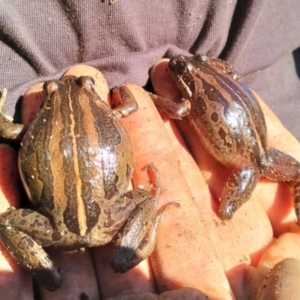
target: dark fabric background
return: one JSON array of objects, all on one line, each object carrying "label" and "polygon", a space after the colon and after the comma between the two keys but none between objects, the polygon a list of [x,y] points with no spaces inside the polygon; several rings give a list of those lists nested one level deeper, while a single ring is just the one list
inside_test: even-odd
[{"label": "dark fabric background", "polygon": [[155,0],[119,0],[111,5],[95,0],[80,1],[0,0],[0,88],[6,87],[10,91],[4,112],[13,115],[17,99],[33,84],[51,78],[58,78],[72,65],[83,63],[97,67],[105,74],[111,87],[127,82],[131,82],[144,86],[147,81],[149,67],[159,59],[177,54],[200,53],[229,60],[242,76],[242,80],[259,93],[278,115],[289,130],[300,140],[300,68],[300,0],[281,1],[277,0],[242,0],[238,1],[216,0],[171,0],[167,1]]}]

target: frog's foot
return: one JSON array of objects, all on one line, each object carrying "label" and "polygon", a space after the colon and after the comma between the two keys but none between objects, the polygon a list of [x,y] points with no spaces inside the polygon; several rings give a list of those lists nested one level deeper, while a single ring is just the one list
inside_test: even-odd
[{"label": "frog's foot", "polygon": [[294,189],[295,197],[294,203],[295,211],[297,219],[297,224],[300,225],[300,171],[297,178],[297,179],[294,185]]},{"label": "frog's foot", "polygon": [[218,212],[218,216],[223,220],[231,219],[233,215],[239,207],[249,199],[256,185],[260,175],[257,169],[252,167],[248,167],[241,170],[235,170],[229,177],[223,190],[220,206]]},{"label": "frog's foot", "polygon": [[[154,249],[158,224],[162,214],[169,207],[173,205],[179,206],[178,202],[171,202],[162,207],[156,214],[157,201],[160,193],[160,183],[159,172],[153,164],[150,164],[145,167],[148,173],[150,181],[152,184],[152,190],[148,191],[144,189],[137,188],[124,194],[122,202],[125,203],[129,203],[131,207],[134,206],[122,229],[118,234],[115,242],[111,265],[116,272],[125,272],[132,268],[151,254]],[[131,201],[126,200],[127,198]]]},{"label": "frog's foot", "polygon": [[180,206],[179,202],[171,202],[164,205],[153,217],[153,200],[149,199],[138,206],[136,210],[131,215],[124,227],[121,233],[119,233],[115,242],[113,255],[111,263],[112,266],[115,271],[123,273],[132,268],[145,259],[153,252],[155,245],[158,225],[163,212],[172,206]]},{"label": "frog's foot", "polygon": [[113,110],[112,111],[114,116],[118,119],[129,116],[133,112],[137,111],[138,107],[137,101],[127,86],[118,86],[120,87],[115,87],[112,91],[111,102]]},{"label": "frog's foot", "polygon": [[2,111],[3,106],[6,98],[7,92],[8,91],[4,88],[0,96],[0,137],[7,139],[16,140],[20,140],[23,135],[25,131],[24,125],[20,124],[15,124],[11,121],[14,120],[9,116],[3,114]]},{"label": "frog's foot", "polygon": [[5,88],[4,87],[1,93],[0,91],[0,114],[1,114],[8,120],[12,122],[13,120],[13,118],[11,116],[3,114],[2,111],[7,95],[7,89]]},{"label": "frog's foot", "polygon": [[1,113],[3,108],[7,95],[7,89],[5,88],[4,87],[1,93],[0,91],[0,111]]},{"label": "frog's foot", "polygon": [[290,156],[280,151],[270,147],[269,152],[269,167],[265,170],[264,175],[267,178],[277,182],[289,182],[292,184],[294,192],[294,203],[295,211],[297,219],[297,224],[300,225],[300,164],[297,160]]},{"label": "frog's foot", "polygon": [[191,109],[191,103],[189,100],[182,98],[180,102],[175,102],[169,99],[155,94],[149,93],[149,95],[156,106],[169,116],[170,118],[175,119],[181,120],[181,119],[189,114]]},{"label": "frog's foot", "polygon": [[35,280],[37,282],[42,286],[47,289],[51,291],[58,289],[61,286],[62,280],[61,276],[59,272],[55,267],[53,263],[50,259],[48,255],[39,244],[36,243],[31,237],[26,234],[15,228],[2,227],[0,230],[0,237],[2,242],[10,253],[21,266],[28,271]]},{"label": "frog's foot", "polygon": [[30,273],[33,278],[42,286],[47,289],[52,291],[57,289],[61,286],[62,280],[60,273],[51,260],[48,255],[41,246],[41,244],[50,245],[52,242],[52,230],[48,230],[51,226],[48,219],[44,216],[34,211],[27,209],[11,209],[0,216],[0,240],[6,248],[19,264]]},{"label": "frog's foot", "polygon": [[154,196],[157,201],[161,191],[160,182],[160,176],[158,170],[154,165],[155,164],[150,164],[145,167],[146,171],[147,170],[150,182],[151,182],[151,187],[153,196]]}]

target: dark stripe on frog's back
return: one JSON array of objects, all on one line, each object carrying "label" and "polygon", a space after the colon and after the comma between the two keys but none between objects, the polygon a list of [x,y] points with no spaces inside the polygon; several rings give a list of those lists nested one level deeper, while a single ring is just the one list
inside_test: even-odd
[{"label": "dark stripe on frog's back", "polygon": [[[114,158],[117,157],[117,146],[121,144],[122,138],[119,130],[114,123],[112,114],[107,111],[103,109],[99,109],[96,103],[92,98],[89,102],[91,111],[95,119],[94,126],[98,133],[99,137],[99,144],[103,150],[108,151],[112,154]],[[119,193],[116,185],[120,177],[115,173],[116,165],[120,162],[109,161],[107,156],[107,160],[103,159],[103,164],[102,168],[104,173],[103,176],[103,186],[105,195],[105,199],[109,200]]]},{"label": "dark stripe on frog's back", "polygon": [[[43,102],[42,107],[48,107],[45,109],[40,109],[32,123],[31,123],[22,140],[22,146],[20,149],[19,154],[21,163],[20,168],[26,182],[31,192],[32,198],[32,202],[36,205],[45,206],[50,210],[54,210],[54,198],[53,196],[54,192],[52,183],[53,181],[53,175],[51,171],[50,161],[48,156],[49,154],[49,147],[52,130],[52,123],[48,121],[52,119],[54,109],[49,95]],[[42,186],[36,186],[37,178],[32,179],[33,173],[29,170],[36,169],[39,175],[38,179]],[[42,126],[37,126],[35,125],[41,121]]]},{"label": "dark stripe on frog's back", "polygon": [[63,212],[64,222],[69,231],[79,235],[80,233],[80,228],[78,218],[78,213],[76,185],[76,177],[74,164],[73,140],[74,136],[71,130],[72,122],[71,118],[77,116],[77,120],[73,120],[78,123],[82,118],[82,111],[77,110],[75,115],[72,111],[72,106],[76,104],[79,90],[77,85],[72,82],[72,78],[64,81],[64,83],[59,90],[61,99],[63,99],[60,109],[63,127],[60,133],[59,148],[61,153],[68,153],[68,156],[64,155],[63,160],[64,194],[67,198],[67,202]]}]

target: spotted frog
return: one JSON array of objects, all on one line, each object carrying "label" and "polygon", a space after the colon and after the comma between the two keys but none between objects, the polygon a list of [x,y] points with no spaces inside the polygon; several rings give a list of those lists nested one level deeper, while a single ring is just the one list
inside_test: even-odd
[{"label": "spotted frog", "polygon": [[233,215],[240,206],[249,199],[261,175],[277,182],[290,182],[293,187],[295,208],[298,224],[300,224],[300,163],[290,156],[267,145],[267,133],[264,115],[254,93],[243,84],[239,82],[237,74],[228,63],[219,59],[213,59],[203,55],[196,55],[192,57],[178,55],[169,60],[169,73],[183,96],[180,102],[175,102],[157,95],[152,94],[151,96],[156,105],[173,118],[179,119],[186,116],[200,141],[210,154],[219,162],[232,170],[221,195],[221,201],[218,214],[222,220],[231,219]]},{"label": "spotted frog", "polygon": [[60,81],[52,80],[45,83],[43,88],[45,96],[39,112],[27,129],[21,124],[14,124],[0,112],[0,135],[7,139],[20,139],[19,162],[20,175],[33,208],[11,208],[0,216],[0,239],[17,262],[27,270],[40,285],[49,290],[56,290],[61,286],[62,280],[61,274],[50,259],[44,249],[49,247],[59,250],[73,250],[85,247],[94,247],[106,244],[115,239],[115,246],[112,259],[112,267],[119,272],[124,272],[133,267],[150,254],[154,248],[157,225],[163,209],[155,212],[156,204],[160,189],[158,172],[152,165],[148,169],[154,179],[154,192],[140,188],[127,191],[131,177],[134,163],[132,146],[128,134],[119,119],[137,110],[137,104],[127,87],[121,87],[115,90],[114,94],[123,98],[122,104],[113,110],[95,93],[93,78],[88,76],[77,77],[65,76]]}]

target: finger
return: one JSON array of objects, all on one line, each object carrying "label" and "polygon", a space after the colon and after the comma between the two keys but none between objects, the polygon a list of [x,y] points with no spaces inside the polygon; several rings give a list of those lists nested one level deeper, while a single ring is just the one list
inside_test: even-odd
[{"label": "finger", "polygon": [[[0,246],[0,286],[1,294],[5,296],[6,299],[33,299],[31,279],[22,268],[20,268],[1,243]],[[1,144],[0,147],[0,213],[4,212],[11,206],[19,206],[20,198],[19,180],[17,166],[17,159],[16,152],[8,145]],[[0,235],[1,233],[1,227],[0,229]]]},{"label": "finger", "polygon": [[281,235],[278,239],[274,239],[273,243],[267,248],[261,257],[257,267],[260,268],[266,268],[273,269],[274,265],[283,260],[287,258],[294,258],[300,260],[300,254],[299,250],[300,246],[300,235],[293,233],[286,233]]},{"label": "finger", "polygon": [[[115,296],[121,297],[129,291],[133,291],[137,293],[146,292],[151,292],[155,291],[155,286],[153,278],[148,265],[147,261],[143,262],[134,268],[124,274],[119,274],[115,273],[110,264],[110,259],[112,252],[111,244],[106,246],[92,249],[94,264],[96,268],[98,277],[98,282],[101,290],[100,292],[102,297],[105,298]],[[88,75],[93,77],[95,81],[95,89],[102,100],[108,102],[109,89],[106,80],[100,72],[92,68],[85,68],[84,70],[79,66],[71,73],[74,75]]]},{"label": "finger", "polygon": [[[267,216],[260,202],[254,197],[240,208],[235,214],[232,220],[224,222],[220,221],[215,212],[218,207],[218,199],[229,174],[229,170],[223,167],[211,157],[203,147],[186,121],[182,120],[175,123],[180,126],[180,128],[184,135],[186,141],[191,152],[199,167],[192,167],[192,163],[189,164],[191,157],[183,159],[181,165],[186,178],[189,185],[203,221],[210,230],[210,236],[218,252],[218,256],[224,268],[234,290],[239,290],[245,267],[251,263],[256,264],[261,252],[272,241],[272,229]],[[163,95],[173,99],[177,97],[176,87],[171,85],[166,60],[157,66],[152,71],[151,77],[154,88],[158,87],[158,92]],[[201,185],[203,181],[207,183],[210,189],[205,193]],[[182,158],[186,155],[183,152]]]},{"label": "finger", "polygon": [[296,299],[299,292],[299,281],[300,259],[299,249],[300,243],[300,237],[298,234],[290,233],[285,233],[277,239],[274,239],[273,243],[266,249],[259,262],[257,268],[248,269],[245,277],[248,284],[244,288],[248,294],[247,298],[264,299],[274,298],[274,292],[276,295],[276,299]]},{"label": "finger", "polygon": [[186,287],[178,289],[164,292],[158,295],[151,293],[129,293],[125,295],[122,296],[122,298],[118,297],[118,296],[107,299],[110,300],[138,300],[142,299],[145,300],[171,300],[169,299],[176,300],[186,299],[193,300],[207,300],[207,296],[205,294],[198,290],[193,288]]},{"label": "finger", "polygon": [[17,155],[15,151],[9,146],[4,144],[0,144],[0,152],[1,150],[0,159],[0,173],[1,171],[0,180],[0,213],[4,212],[11,206],[19,207],[20,203],[20,188],[19,190],[20,185],[17,164]]},{"label": "finger", "polygon": [[300,270],[300,261],[292,258],[289,258],[276,264],[272,270],[268,275],[262,282],[260,286],[257,291],[255,299],[259,300],[270,299],[286,300],[287,299],[298,299],[300,290],[299,282]]},{"label": "finger", "polygon": [[143,168],[152,162],[158,169],[160,174],[162,191],[159,201],[159,207],[171,201],[177,201],[181,204],[179,208],[173,207],[164,212],[159,226],[156,249],[151,257],[151,263],[156,281],[160,291],[186,286],[198,288],[209,296],[216,299],[229,299],[233,297],[225,275],[219,262],[207,232],[209,228],[204,227],[193,201],[188,186],[179,166],[180,159],[172,146],[172,142],[154,105],[148,95],[142,89],[131,85],[127,85],[138,100],[139,110],[129,118],[124,120],[124,124],[130,133],[130,137],[133,144],[138,176],[134,181],[135,183],[147,180]]},{"label": "finger", "polygon": [[60,271],[63,278],[62,286],[55,292],[51,292],[40,287],[40,295],[42,300],[63,299],[85,299],[84,296],[88,299],[99,299],[99,294],[96,271],[93,262],[91,252],[89,249],[83,249],[80,251],[60,252],[48,251],[51,258],[59,268]]},{"label": "finger", "polygon": [[[299,230],[299,226],[295,224],[296,222],[296,217],[294,209],[294,203],[293,194],[290,186],[286,183],[279,184],[266,180],[261,180],[262,184],[258,185],[257,194],[260,195],[260,199],[259,199],[267,213],[271,222],[274,232],[274,236],[278,237],[283,233],[292,230]],[[258,95],[256,95],[264,112],[267,126],[268,138],[268,145],[290,155],[299,161],[300,161],[300,144],[284,126],[274,113],[263,101]],[[270,197],[270,195],[274,195],[274,197]]]},{"label": "finger", "polygon": [[[98,278],[98,283],[101,290],[101,296],[105,298],[117,295],[121,297],[129,291],[133,291],[138,293],[145,292],[151,292],[155,291],[155,285],[147,262],[144,262],[131,270],[123,274],[119,274],[115,273],[110,264],[110,259],[112,252],[111,244],[106,246],[94,248],[92,250],[92,254]],[[103,101],[109,102],[109,88],[106,80],[100,72],[94,68],[88,67],[77,66],[68,71],[66,75],[73,75],[77,76],[88,75],[93,77],[95,81],[95,90]],[[91,279],[94,276],[87,271],[85,275]]]},{"label": "finger", "polygon": [[136,266],[125,273],[116,273],[112,268],[110,264],[113,249],[113,245],[110,244],[105,246],[93,249],[93,253],[95,258],[95,264],[97,268],[97,272],[99,277],[99,283],[101,290],[101,296],[104,298],[115,297],[121,299],[128,294],[134,294],[139,295],[144,292],[155,293],[156,291],[155,282],[150,268],[147,260],[143,261]]},{"label": "finger", "polygon": [[300,161],[299,143],[293,135],[285,128],[280,120],[276,115],[267,105],[256,92],[255,94],[259,101],[261,107],[264,113],[267,127],[268,137],[268,144],[273,147],[279,150],[292,156],[299,161]]}]

